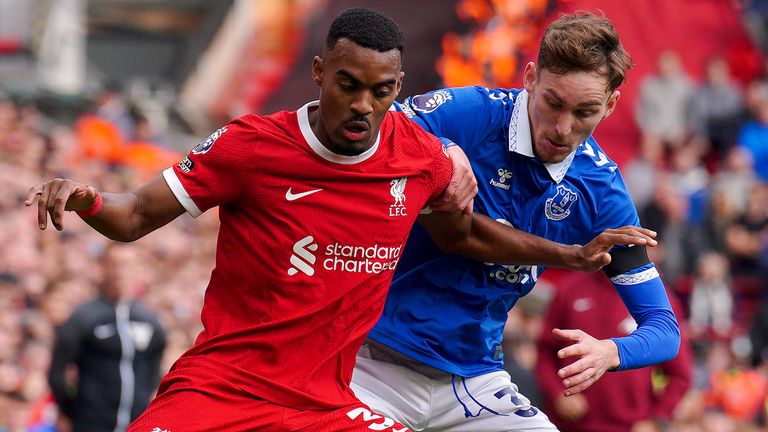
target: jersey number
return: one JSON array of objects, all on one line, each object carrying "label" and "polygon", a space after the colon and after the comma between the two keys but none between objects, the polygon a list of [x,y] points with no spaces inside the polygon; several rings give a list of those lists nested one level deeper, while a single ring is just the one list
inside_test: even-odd
[{"label": "jersey number", "polygon": [[600,151],[595,152],[594,148],[589,144],[584,143],[585,148],[584,153],[594,158],[598,159],[594,162],[598,166],[602,166],[608,163],[609,161],[606,155]]},{"label": "jersey number", "polygon": [[[495,393],[494,396],[498,399],[502,399],[505,395],[510,395],[511,401],[515,406],[524,405],[523,401],[517,396],[517,392],[511,387],[507,387]],[[535,416],[538,412],[537,408],[531,407],[527,409],[518,409],[513,413],[521,417],[531,417]]]}]

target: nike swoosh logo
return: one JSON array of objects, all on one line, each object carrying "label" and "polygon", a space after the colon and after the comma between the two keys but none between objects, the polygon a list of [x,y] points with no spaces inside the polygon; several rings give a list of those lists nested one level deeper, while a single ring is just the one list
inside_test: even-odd
[{"label": "nike swoosh logo", "polygon": [[317,189],[299,193],[294,194],[293,192],[292,194],[292,188],[289,187],[289,188],[286,193],[285,197],[287,201],[292,201],[297,200],[299,199],[323,190],[324,189]]}]

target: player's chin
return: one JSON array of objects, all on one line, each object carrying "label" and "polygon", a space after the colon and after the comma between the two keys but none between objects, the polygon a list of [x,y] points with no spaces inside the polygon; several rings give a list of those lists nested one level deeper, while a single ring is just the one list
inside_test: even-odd
[{"label": "player's chin", "polygon": [[367,150],[371,147],[371,141],[369,135],[368,135],[361,139],[350,139],[343,135],[340,139],[336,140],[336,147],[335,152],[342,155],[349,156],[355,156],[359,155]]},{"label": "player's chin", "polygon": [[545,155],[541,158],[542,162],[553,164],[559,163],[565,160],[569,153],[561,153],[557,152],[559,153],[549,153]]}]

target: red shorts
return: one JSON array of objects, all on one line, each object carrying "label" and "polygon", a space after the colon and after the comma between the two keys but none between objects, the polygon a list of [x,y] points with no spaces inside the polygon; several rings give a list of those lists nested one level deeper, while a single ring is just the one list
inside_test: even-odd
[{"label": "red shorts", "polygon": [[152,401],[144,413],[129,426],[128,432],[182,432],[247,431],[284,432],[292,431],[365,432],[377,431],[392,432],[410,432],[407,428],[389,418],[373,413],[362,403],[338,409],[317,411],[291,409],[259,398],[215,376],[204,379],[198,376],[193,379],[178,375],[164,379],[162,392]]}]

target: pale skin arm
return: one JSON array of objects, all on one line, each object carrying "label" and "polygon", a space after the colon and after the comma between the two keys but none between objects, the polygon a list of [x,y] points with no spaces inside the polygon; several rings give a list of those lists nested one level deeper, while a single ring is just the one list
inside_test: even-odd
[{"label": "pale skin arm", "polygon": [[[127,193],[102,193],[103,202],[102,209],[98,214],[82,219],[97,231],[113,240],[126,242],[135,240],[167,224],[186,211],[175,197],[163,178],[159,176],[135,191]],[[91,208],[96,199],[97,189],[69,179],[57,178],[29,188],[25,205],[32,206],[37,201],[39,226],[41,230],[47,229],[49,216],[56,230],[63,230],[63,216],[65,211],[83,211]]]},{"label": "pale skin arm", "polygon": [[418,220],[426,229],[439,248],[445,252],[460,255],[477,260],[502,264],[531,264],[552,266],[575,270],[593,272],[610,263],[611,258],[608,252],[616,244],[656,246],[655,232],[642,228],[631,226],[605,230],[586,245],[564,245],[506,226],[483,215],[475,214],[434,212],[428,215],[421,215]]}]

